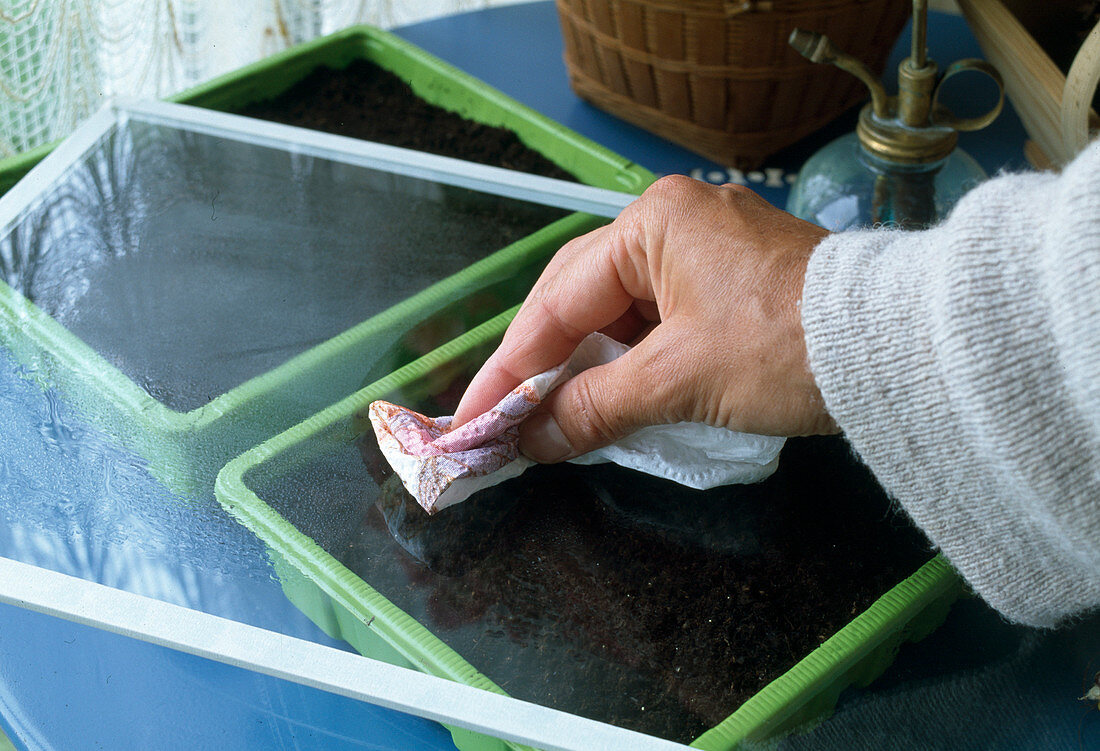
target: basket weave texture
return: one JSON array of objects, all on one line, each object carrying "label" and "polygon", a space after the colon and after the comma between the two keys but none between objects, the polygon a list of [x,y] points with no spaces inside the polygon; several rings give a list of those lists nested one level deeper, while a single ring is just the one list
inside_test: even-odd
[{"label": "basket weave texture", "polygon": [[573,91],[596,106],[718,162],[743,169],[759,166],[767,156],[815,131],[867,96],[866,89],[855,77],[832,66],[809,63],[786,44],[791,30],[797,27],[826,34],[841,49],[868,64],[878,75],[909,14],[909,3],[902,0],[556,0],[564,41],[564,55]]}]

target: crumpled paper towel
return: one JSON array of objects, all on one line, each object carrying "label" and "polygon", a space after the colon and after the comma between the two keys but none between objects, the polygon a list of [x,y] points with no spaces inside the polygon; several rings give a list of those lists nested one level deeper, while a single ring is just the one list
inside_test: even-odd
[{"label": "crumpled paper towel", "polygon": [[[451,417],[430,418],[389,402],[377,401],[370,404],[369,415],[381,450],[409,492],[429,514],[465,500],[475,492],[517,476],[535,463],[518,452],[519,426],[556,387],[583,370],[612,361],[630,348],[598,332],[585,338],[567,361],[520,384],[491,410],[450,431]],[[613,444],[569,460],[579,464],[611,462],[702,490],[728,484],[757,482],[770,476],[776,469],[784,438],[741,433],[702,424],[684,423],[646,427]]]}]

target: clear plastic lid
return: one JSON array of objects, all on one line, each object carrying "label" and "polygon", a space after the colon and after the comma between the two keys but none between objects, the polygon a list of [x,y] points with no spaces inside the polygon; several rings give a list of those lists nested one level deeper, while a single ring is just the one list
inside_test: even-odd
[{"label": "clear plastic lid", "polygon": [[86,124],[35,173],[0,201],[0,259],[5,281],[168,408],[181,412],[190,411],[564,216],[570,208],[610,214],[629,197],[574,184],[179,105],[133,102],[104,110]]}]

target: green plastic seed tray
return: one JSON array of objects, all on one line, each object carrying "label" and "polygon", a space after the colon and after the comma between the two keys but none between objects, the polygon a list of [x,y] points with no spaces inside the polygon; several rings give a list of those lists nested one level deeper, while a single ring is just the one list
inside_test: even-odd
[{"label": "green plastic seed tray", "polygon": [[[830,712],[845,686],[870,682],[891,662],[901,642],[925,636],[941,622],[959,591],[959,579],[916,531],[891,513],[889,501],[837,437],[788,441],[777,473],[763,483],[701,492],[610,465],[539,467],[429,518],[414,504],[382,458],[364,416],[369,403],[381,398],[413,406],[428,414],[450,414],[478,366],[497,343],[514,311],[506,312],[232,460],[216,478],[219,503],[265,542],[288,597],[331,636],[344,639],[365,655],[626,728],[708,749],[731,749],[748,740],[767,740],[811,724]],[[455,730],[455,743],[464,751],[515,748],[503,740]]]},{"label": "green plastic seed tray", "polygon": [[[513,130],[526,146],[541,153],[585,184],[638,194],[656,178],[651,172],[544,116],[473,77],[395,35],[372,26],[358,25],[296,46],[168,98],[172,101],[227,112],[238,112],[251,104],[276,97],[321,66],[342,69],[355,59],[367,60],[399,76],[426,102],[457,113],[470,120]],[[0,194],[5,192],[58,145],[54,142],[0,161]]]},{"label": "green plastic seed tray", "polygon": [[81,413],[148,459],[152,470],[178,492],[207,489],[224,461],[521,300],[549,256],[567,240],[614,217],[633,195],[182,105],[162,102],[118,102],[92,117],[0,200],[0,339],[45,386],[57,388]]}]

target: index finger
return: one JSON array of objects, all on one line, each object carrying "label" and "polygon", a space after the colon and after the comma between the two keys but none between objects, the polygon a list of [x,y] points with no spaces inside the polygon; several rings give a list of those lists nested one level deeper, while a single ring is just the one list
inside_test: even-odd
[{"label": "index finger", "polygon": [[587,335],[617,321],[631,306],[635,298],[623,283],[619,265],[626,252],[614,224],[576,240],[564,247],[553,260],[527,297],[505,334],[502,343],[481,368],[468,387],[456,411],[453,426],[458,426],[495,406],[503,396],[521,382],[564,361]]}]

